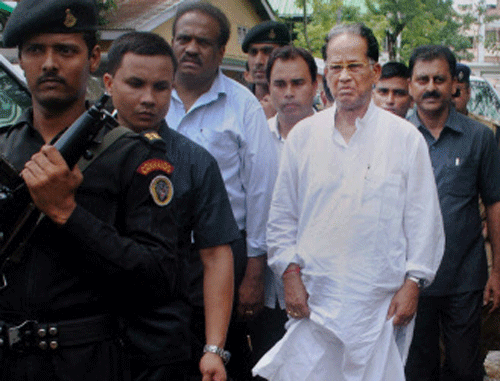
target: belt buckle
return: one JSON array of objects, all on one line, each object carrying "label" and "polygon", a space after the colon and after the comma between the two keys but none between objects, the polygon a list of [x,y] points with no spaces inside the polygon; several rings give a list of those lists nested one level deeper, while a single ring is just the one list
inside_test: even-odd
[{"label": "belt buckle", "polygon": [[35,347],[37,339],[35,333],[37,321],[31,320],[27,320],[20,324],[20,325],[8,328],[7,333],[8,343],[11,349],[15,351],[22,352]]}]

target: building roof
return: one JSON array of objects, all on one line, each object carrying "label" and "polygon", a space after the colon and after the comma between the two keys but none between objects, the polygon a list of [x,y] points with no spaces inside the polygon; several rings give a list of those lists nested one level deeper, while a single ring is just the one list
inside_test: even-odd
[{"label": "building roof", "polygon": [[[177,9],[185,0],[116,0],[117,8],[106,12],[106,17],[107,23],[104,27],[104,29],[136,30],[141,31],[150,31],[162,24],[173,17]],[[272,9],[266,0],[250,0],[254,5],[258,13],[265,19],[275,19]]]},{"label": "building roof", "polygon": [[162,23],[169,19],[174,15],[178,5],[182,3],[182,0],[116,0],[117,8],[107,11],[105,17],[108,22],[104,26],[105,29],[114,29],[147,30],[151,30]]}]

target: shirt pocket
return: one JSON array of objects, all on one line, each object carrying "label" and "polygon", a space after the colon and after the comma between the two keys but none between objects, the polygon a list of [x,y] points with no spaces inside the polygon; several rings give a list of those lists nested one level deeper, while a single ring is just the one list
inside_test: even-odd
[{"label": "shirt pocket", "polygon": [[473,163],[465,163],[465,164],[456,166],[456,165],[446,166],[443,175],[443,183],[445,192],[451,196],[460,197],[469,197],[473,195],[477,192],[477,166]]},{"label": "shirt pocket", "polygon": [[379,176],[373,175],[365,177],[363,191],[362,206],[372,213],[382,219],[393,219],[399,214],[400,206],[400,195],[402,184],[402,176],[399,174],[390,174],[386,176]]}]

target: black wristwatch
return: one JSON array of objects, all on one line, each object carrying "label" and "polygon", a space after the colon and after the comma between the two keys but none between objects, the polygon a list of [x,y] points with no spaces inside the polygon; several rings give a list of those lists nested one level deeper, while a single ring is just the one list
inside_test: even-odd
[{"label": "black wristwatch", "polygon": [[203,353],[207,353],[207,352],[216,354],[220,356],[226,365],[229,361],[231,356],[230,352],[223,349],[215,345],[205,345],[203,349]]}]

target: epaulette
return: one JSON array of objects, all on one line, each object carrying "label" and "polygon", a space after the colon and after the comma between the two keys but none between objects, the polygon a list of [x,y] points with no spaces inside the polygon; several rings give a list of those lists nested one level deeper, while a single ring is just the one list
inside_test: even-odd
[{"label": "epaulette", "polygon": [[142,139],[143,140],[154,147],[160,149],[164,151],[166,151],[166,144],[165,142],[158,133],[158,132],[151,130],[146,130],[142,132],[141,131],[140,135]]}]

